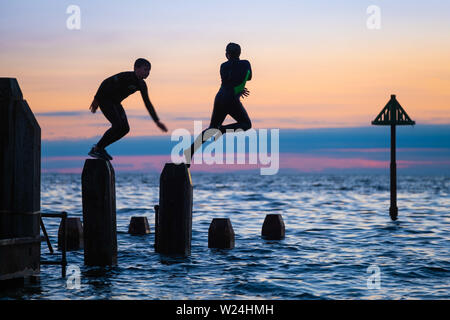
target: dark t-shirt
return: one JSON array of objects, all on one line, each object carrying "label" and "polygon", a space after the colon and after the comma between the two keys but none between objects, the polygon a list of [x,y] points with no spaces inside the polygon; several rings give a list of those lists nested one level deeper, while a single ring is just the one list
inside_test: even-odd
[{"label": "dark t-shirt", "polygon": [[148,89],[144,80],[139,80],[134,71],[125,71],[127,72],[122,72],[105,79],[101,84],[95,96],[100,104],[105,101],[110,101],[116,103],[121,103],[125,98],[139,90],[146,106],[149,111],[151,116],[155,122],[159,120],[148,96]]},{"label": "dark t-shirt", "polygon": [[251,80],[252,76],[251,66],[248,60],[231,59],[221,65],[220,69],[221,81],[222,79],[221,89],[226,90],[235,90],[235,94],[239,94],[243,91],[238,89],[241,85],[243,90],[243,83],[247,80]]}]

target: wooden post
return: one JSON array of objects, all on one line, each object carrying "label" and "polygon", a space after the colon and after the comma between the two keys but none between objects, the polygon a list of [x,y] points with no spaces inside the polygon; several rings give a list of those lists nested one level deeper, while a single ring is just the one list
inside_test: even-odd
[{"label": "wooden post", "polygon": [[235,245],[235,234],[231,222],[229,218],[214,218],[211,223],[209,228],[208,235],[208,247],[211,248],[229,249],[233,249]]},{"label": "wooden post", "polygon": [[148,221],[146,217],[143,217],[133,216],[130,221],[128,232],[129,234],[136,235],[142,235],[149,234],[150,232],[150,227]]},{"label": "wooden post", "polygon": [[158,231],[159,211],[159,205],[155,205],[154,207],[155,213],[155,240],[154,245],[155,251],[157,251],[158,245]]},{"label": "wooden post", "polygon": [[[48,248],[51,254],[55,253],[54,252],[50,241],[44,224],[41,216],[40,218],[40,223],[41,229],[44,235],[44,237],[46,241]],[[61,229],[61,226],[60,227]]]},{"label": "wooden post", "polygon": [[62,254],[62,259],[61,263],[62,273],[62,277],[65,278],[66,276],[67,256],[66,258],[67,238],[67,212],[62,212],[62,223],[63,227],[62,236],[62,248],[61,246]]},{"label": "wooden post", "polygon": [[264,239],[271,240],[280,240],[284,238],[285,236],[285,225],[282,217],[281,214],[267,214],[264,221],[261,234]]},{"label": "wooden post", "polygon": [[186,256],[190,255],[191,249],[192,224],[193,187],[189,170],[185,164],[166,163],[160,177],[160,190],[159,209],[156,215],[156,220],[155,249],[157,253],[180,255]]},{"label": "wooden post", "polygon": [[39,275],[40,269],[40,214],[41,154],[41,129],[26,101],[24,100],[18,83],[15,78],[0,78],[0,280],[4,280]]},{"label": "wooden post", "polygon": [[[67,217],[66,222],[66,251],[78,250],[83,248],[83,227],[80,218],[76,217]],[[58,230],[58,249],[62,251],[63,243],[63,239],[64,224],[62,220]]]},{"label": "wooden post", "polygon": [[117,265],[117,246],[116,223],[115,175],[114,170],[109,161],[98,159],[86,159],[82,174],[82,193],[83,215],[84,253],[84,261],[86,265],[96,266]]}]

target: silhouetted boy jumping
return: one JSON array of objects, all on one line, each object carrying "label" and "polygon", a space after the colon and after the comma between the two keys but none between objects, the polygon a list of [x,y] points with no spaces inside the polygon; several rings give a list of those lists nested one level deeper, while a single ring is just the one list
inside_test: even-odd
[{"label": "silhouetted boy jumping", "polygon": [[[186,162],[189,166],[194,153],[202,144],[213,136],[219,136],[217,132],[209,131],[205,136],[205,132],[211,129],[218,129],[223,135],[228,128],[234,130],[241,129],[245,131],[251,129],[251,121],[240,100],[240,96],[247,97],[250,93],[245,87],[246,81],[251,80],[252,76],[251,64],[246,60],[240,60],[241,49],[239,45],[234,43],[229,43],[226,48],[226,56],[228,61],[223,63],[220,68],[220,73],[222,82],[219,90],[215,97],[214,106],[209,127],[202,132],[197,138],[190,148],[184,151]],[[238,122],[223,126],[222,124],[228,114]]]},{"label": "silhouetted boy jumping", "polygon": [[130,130],[126,114],[121,103],[125,98],[139,90],[141,94],[146,107],[150,115],[157,125],[163,132],[167,132],[167,128],[159,119],[152,104],[149,99],[147,86],[144,80],[148,77],[151,69],[150,61],[140,58],[135,61],[134,67],[134,71],[121,72],[104,80],[101,84],[90,107],[91,112],[94,114],[99,106],[101,111],[111,124],[111,128],[107,130],[97,144],[93,146],[89,153],[90,156],[107,160],[113,159],[105,150],[106,147],[125,136]]}]

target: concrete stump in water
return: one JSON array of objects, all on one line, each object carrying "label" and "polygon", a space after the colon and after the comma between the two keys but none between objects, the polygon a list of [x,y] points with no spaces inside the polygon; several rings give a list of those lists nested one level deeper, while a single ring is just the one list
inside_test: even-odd
[{"label": "concrete stump in water", "polygon": [[[83,248],[83,227],[80,218],[76,217],[68,217],[66,220],[66,251],[78,250]],[[63,223],[61,222],[59,227],[58,234],[58,250],[62,250],[63,242],[63,235],[62,237],[63,229]]]},{"label": "concrete stump in water", "polygon": [[86,159],[82,175],[82,193],[83,215],[84,251],[84,264],[94,266],[117,265],[117,259],[116,211],[115,186],[115,175],[114,170],[109,161],[98,159]]},{"label": "concrete stump in water", "polygon": [[150,227],[148,221],[146,217],[143,217],[133,216],[130,221],[129,227],[128,229],[128,233],[134,235],[142,235],[149,234],[150,232]]},{"label": "concrete stump in water", "polygon": [[233,249],[235,245],[235,235],[230,219],[226,218],[216,218],[211,221],[208,233],[208,247],[210,248]]},{"label": "concrete stump in water", "polygon": [[262,229],[262,233],[261,233],[263,238],[269,240],[279,240],[284,239],[285,235],[285,227],[283,219],[281,215],[282,214],[267,214],[264,221]]},{"label": "concrete stump in water", "polygon": [[193,186],[189,170],[185,164],[166,163],[160,177],[160,189],[159,208],[155,217],[155,251],[162,254],[170,254],[186,256],[191,254],[192,220]]}]

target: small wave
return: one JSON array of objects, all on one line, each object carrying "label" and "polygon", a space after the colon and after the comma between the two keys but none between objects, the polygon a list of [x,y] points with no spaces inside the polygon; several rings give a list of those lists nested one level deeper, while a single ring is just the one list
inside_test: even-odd
[{"label": "small wave", "polygon": [[423,267],[420,267],[419,271],[434,277],[447,277],[449,276],[450,270],[442,267],[425,266],[421,266]]},{"label": "small wave", "polygon": [[326,299],[326,298],[309,293],[302,293],[294,296],[294,299],[305,300],[322,300]]},{"label": "small wave", "polygon": [[148,212],[154,212],[154,209],[152,208],[121,208],[116,210],[116,213],[131,213]]}]

